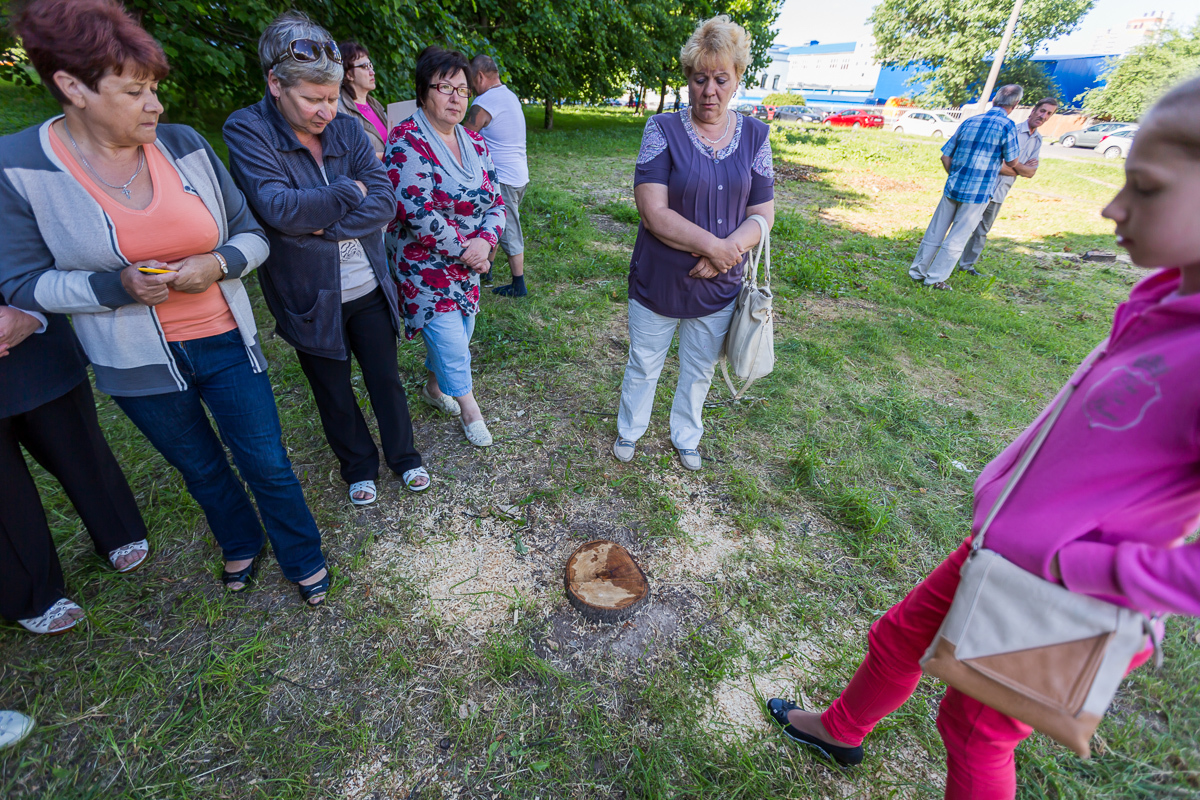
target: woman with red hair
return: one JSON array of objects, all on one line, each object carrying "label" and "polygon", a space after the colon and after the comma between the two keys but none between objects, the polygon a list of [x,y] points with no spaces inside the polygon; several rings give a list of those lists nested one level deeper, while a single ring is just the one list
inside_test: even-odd
[{"label": "woman with red hair", "polygon": [[[231,591],[241,591],[254,579],[265,528],[281,569],[310,606],[322,602],[329,583],[318,531],[281,440],[281,429],[251,306],[241,278],[266,260],[267,239],[227,171],[205,139],[186,125],[159,125],[158,83],[169,69],[161,46],[114,0],[37,0],[19,10],[12,24],[43,83],[62,106],[63,115],[0,141],[0,210],[9,244],[0,271],[0,292],[12,306],[46,314],[68,314],[93,366],[97,387],[108,394],[184,478],[224,553],[224,582]],[[228,462],[223,445],[229,448],[258,505],[257,513]],[[218,424],[214,431],[205,409]]]}]

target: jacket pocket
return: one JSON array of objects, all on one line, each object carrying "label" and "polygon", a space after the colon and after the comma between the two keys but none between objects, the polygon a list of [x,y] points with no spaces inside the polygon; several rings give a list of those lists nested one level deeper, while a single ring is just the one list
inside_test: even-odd
[{"label": "jacket pocket", "polygon": [[341,291],[319,290],[316,301],[310,309],[299,314],[285,308],[289,326],[296,341],[303,346],[314,350],[329,351],[339,351],[343,349],[342,327],[340,321]]}]

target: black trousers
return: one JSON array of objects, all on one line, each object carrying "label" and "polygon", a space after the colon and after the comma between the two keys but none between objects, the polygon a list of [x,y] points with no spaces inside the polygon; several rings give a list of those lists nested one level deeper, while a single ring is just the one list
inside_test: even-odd
[{"label": "black trousers", "polygon": [[[342,305],[345,342],[359,364],[377,422],[385,458],[389,467],[398,475],[422,465],[421,455],[415,448],[407,400],[397,366],[397,337],[392,325],[386,299],[381,289],[377,288],[370,294]],[[348,483],[377,479],[379,472],[378,451],[359,407],[351,381],[351,363],[349,357],[343,360],[325,358],[298,352],[299,361],[311,387],[327,440],[340,462],[342,478]]]},{"label": "black trousers", "polygon": [[25,413],[0,419],[0,615],[11,621],[39,616],[66,594],[64,577],[38,493],[21,450],[21,445],[61,484],[85,524],[98,554],[107,559],[108,552],[148,536],[131,490],[100,429],[90,384],[85,379],[67,394]]}]

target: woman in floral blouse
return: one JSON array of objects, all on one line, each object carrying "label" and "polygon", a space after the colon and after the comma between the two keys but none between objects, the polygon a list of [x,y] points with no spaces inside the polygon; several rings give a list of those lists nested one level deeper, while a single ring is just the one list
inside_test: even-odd
[{"label": "woman in floral blouse", "polygon": [[469,64],[462,54],[429,46],[418,57],[415,73],[418,110],[390,132],[383,160],[396,195],[397,217],[387,228],[387,243],[395,277],[402,293],[406,337],[412,339],[421,331],[426,345],[428,377],[420,397],[427,403],[459,419],[467,439],[477,447],[491,446],[493,440],[472,393],[469,346],[479,305],[479,274],[488,270],[488,259],[503,231],[505,215],[494,166],[482,137],[460,125],[467,108]]}]

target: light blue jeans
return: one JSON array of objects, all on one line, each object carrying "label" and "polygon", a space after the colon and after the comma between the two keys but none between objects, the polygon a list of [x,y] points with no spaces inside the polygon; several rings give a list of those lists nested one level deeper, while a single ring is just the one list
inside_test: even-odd
[{"label": "light blue jeans", "polygon": [[436,376],[441,393],[458,398],[471,393],[472,389],[470,345],[475,325],[475,315],[466,316],[457,310],[435,314],[421,329],[427,353],[425,365]]},{"label": "light blue jeans", "polygon": [[637,441],[648,429],[656,387],[675,331],[679,329],[679,374],[670,417],[670,432],[673,446],[679,449],[695,449],[703,434],[702,413],[704,404],[731,320],[735,303],[705,317],[680,319],[659,315],[631,299],[628,306],[629,355],[622,386],[618,418],[618,433],[622,438]]}]

